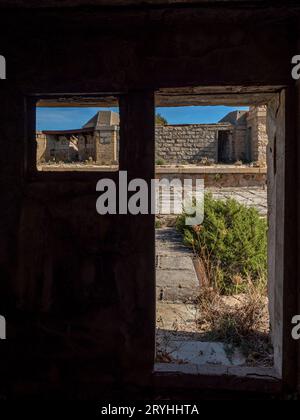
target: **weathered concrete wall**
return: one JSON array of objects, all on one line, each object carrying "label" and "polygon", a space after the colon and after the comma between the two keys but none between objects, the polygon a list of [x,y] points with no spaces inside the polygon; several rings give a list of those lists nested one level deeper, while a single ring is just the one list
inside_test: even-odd
[{"label": "weathered concrete wall", "polygon": [[[35,174],[34,169],[36,150],[33,100],[30,95],[67,93],[123,92],[121,115],[126,121],[121,129],[120,167],[129,171],[131,176],[149,179],[154,176],[154,91],[162,87],[203,86],[223,86],[225,94],[237,85],[252,92],[253,87],[291,85],[290,61],[295,52],[296,31],[299,26],[295,13],[286,6],[279,11],[264,2],[265,7],[232,7],[179,8],[131,9],[123,12],[92,9],[61,10],[60,14],[54,9],[22,11],[1,10],[0,23],[1,52],[7,59],[7,81],[1,81],[0,143],[1,193],[0,225],[0,313],[7,317],[7,345],[1,346],[0,385],[2,394],[12,398],[42,395],[46,398],[67,396],[71,398],[103,398],[108,390],[119,390],[122,397],[133,388],[139,397],[145,386],[153,386],[154,332],[155,324],[154,221],[152,216],[99,217],[95,211],[97,174]],[[195,384],[199,399],[199,389],[230,388],[269,392],[274,390],[272,379],[260,386],[255,378],[246,375],[242,378],[230,377],[225,373],[219,377],[185,378],[185,385]],[[298,256],[297,248],[291,244],[292,235],[287,235],[282,251],[285,263]],[[286,205],[285,211],[295,210],[298,187]],[[169,378],[167,389],[183,384],[178,376]],[[294,271],[286,279],[299,279],[298,266],[293,264]],[[295,103],[291,99],[287,106],[292,116]],[[296,373],[296,358],[292,355],[290,365]],[[160,387],[162,378],[156,376],[155,385]],[[290,222],[295,226],[298,222],[293,213]],[[296,314],[298,307],[284,304]],[[289,140],[295,141],[295,133],[289,133]],[[25,97],[31,101],[25,110]],[[290,295],[296,296],[296,290],[292,287]],[[286,377],[284,384],[291,384]],[[115,175],[103,173],[103,177]]]},{"label": "weathered concrete wall", "polygon": [[282,307],[283,301],[275,287],[276,278],[282,292],[282,278],[277,278],[276,273],[276,245],[278,240],[276,237],[276,233],[277,219],[276,221],[277,207],[276,197],[277,189],[276,179],[277,165],[277,159],[276,152],[277,146],[276,142],[277,130],[276,118],[280,107],[280,98],[278,94],[270,104],[269,102],[267,117],[267,130],[269,138],[268,168],[269,172],[268,185],[268,222],[269,226],[268,233],[268,279],[269,301],[269,308],[272,338],[274,343],[274,355],[275,363],[280,371],[282,371],[282,365],[281,361],[282,355],[282,347],[278,344],[282,342],[282,315],[283,317]]},{"label": "weathered concrete wall", "polygon": [[204,179],[204,187],[256,187],[265,188],[267,184],[267,171],[253,168],[247,168],[235,170],[231,169],[226,170],[222,168],[210,168],[213,170],[206,170],[204,169],[196,171],[192,169],[184,171],[177,170],[157,169],[156,172],[156,177],[159,179],[165,178],[169,180],[180,179],[183,184],[185,179],[192,179],[194,183],[198,179]]}]

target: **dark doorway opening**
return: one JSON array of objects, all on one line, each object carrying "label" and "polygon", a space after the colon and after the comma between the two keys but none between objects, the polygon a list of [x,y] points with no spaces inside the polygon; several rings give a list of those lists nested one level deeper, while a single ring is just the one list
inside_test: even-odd
[{"label": "dark doorway opening", "polygon": [[218,162],[223,163],[229,163],[230,161],[229,157],[230,155],[229,133],[228,131],[223,131],[223,130],[218,132]]}]

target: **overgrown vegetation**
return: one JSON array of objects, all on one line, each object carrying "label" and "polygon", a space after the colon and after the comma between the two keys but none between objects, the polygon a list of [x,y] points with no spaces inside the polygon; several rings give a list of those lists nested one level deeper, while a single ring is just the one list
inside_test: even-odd
[{"label": "overgrown vegetation", "polygon": [[160,166],[161,165],[165,165],[166,163],[166,162],[163,158],[157,157],[156,160],[156,165]]},{"label": "overgrown vegetation", "polygon": [[250,282],[248,282],[246,293],[235,296],[230,302],[229,300],[211,288],[205,288],[201,289],[200,294],[197,300],[198,312],[198,317],[197,321],[199,329],[205,332],[204,339],[210,341],[219,341],[225,343],[225,349],[229,358],[237,347],[241,350],[245,357],[248,365],[254,365],[259,362],[260,365],[269,366],[273,364],[272,346],[268,332],[268,317],[267,300],[265,296],[261,294],[261,291]]},{"label": "overgrown vegetation", "polygon": [[201,225],[191,226],[185,226],[185,213],[177,218],[177,229],[182,233],[184,243],[193,249],[195,256],[202,261],[206,278],[195,301],[197,309],[196,323],[203,340],[223,342],[229,359],[238,347],[246,357],[246,364],[251,365],[269,366],[273,364],[272,346],[269,334],[269,322],[267,288],[267,220],[261,217],[256,209],[247,207],[233,199],[223,200],[213,199],[212,194],[206,194],[204,200],[204,220]]},{"label": "overgrown vegetation", "polygon": [[246,207],[233,199],[223,200],[214,200],[210,194],[206,194],[204,202],[204,220],[202,225],[190,226],[185,226],[185,213],[177,218],[177,228],[183,235],[184,244],[193,248],[195,254],[202,259],[211,286],[221,294],[230,295],[245,292],[250,282],[262,292],[266,289],[267,275],[267,221],[261,217],[256,209]]},{"label": "overgrown vegetation", "polygon": [[163,222],[161,220],[157,219],[155,221],[155,228],[158,229],[162,228],[163,224]]}]

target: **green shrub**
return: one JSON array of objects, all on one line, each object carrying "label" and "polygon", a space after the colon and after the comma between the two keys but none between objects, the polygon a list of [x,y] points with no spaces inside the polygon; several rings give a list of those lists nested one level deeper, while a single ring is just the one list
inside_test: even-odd
[{"label": "green shrub", "polygon": [[159,219],[155,220],[155,228],[158,229],[162,228],[163,224],[164,223],[160,220]]},{"label": "green shrub", "polygon": [[205,198],[204,220],[202,225],[196,226],[185,226],[185,214],[181,215],[177,220],[177,229],[182,232],[185,244],[193,248],[195,252],[201,257],[205,265],[208,277],[212,286],[219,290],[221,294],[231,294],[243,292],[250,279],[257,286],[265,288],[267,273],[267,221],[261,217],[256,209],[246,207],[232,198],[225,201],[213,199],[208,193]]},{"label": "green shrub", "polygon": [[159,156],[156,160],[156,165],[160,165],[158,166],[162,165],[165,165],[166,163],[166,162],[163,158],[159,158]]}]

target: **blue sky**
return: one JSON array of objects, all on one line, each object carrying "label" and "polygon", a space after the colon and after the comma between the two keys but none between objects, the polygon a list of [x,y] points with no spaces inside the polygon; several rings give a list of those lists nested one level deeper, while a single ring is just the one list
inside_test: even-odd
[{"label": "blue sky", "polygon": [[[61,130],[81,128],[84,124],[100,110],[106,110],[110,109],[118,113],[118,108],[37,108],[37,130]],[[239,109],[240,110],[247,110],[249,107],[206,106],[191,106],[187,107],[181,107],[157,108],[156,111],[166,118],[169,124],[215,123],[217,122],[229,112]]]}]

